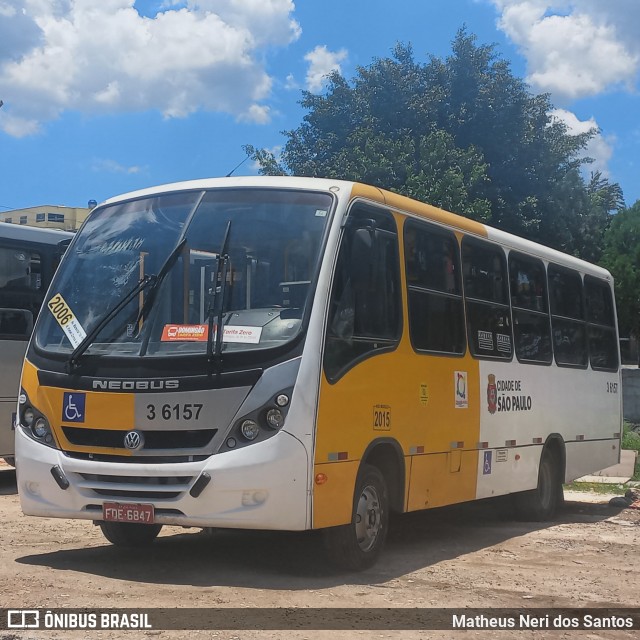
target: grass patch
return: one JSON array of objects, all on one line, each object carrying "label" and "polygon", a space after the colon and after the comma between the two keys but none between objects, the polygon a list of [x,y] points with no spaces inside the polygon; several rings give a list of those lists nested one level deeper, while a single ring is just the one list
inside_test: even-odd
[{"label": "grass patch", "polygon": [[564,486],[565,490],[576,491],[591,492],[600,494],[619,495],[624,495],[629,486],[621,484],[616,484],[585,482],[573,482]]},{"label": "grass patch", "polygon": [[637,451],[640,455],[640,433],[634,429],[634,425],[625,422],[623,426],[623,430],[622,443],[621,442],[622,449],[633,450]]}]

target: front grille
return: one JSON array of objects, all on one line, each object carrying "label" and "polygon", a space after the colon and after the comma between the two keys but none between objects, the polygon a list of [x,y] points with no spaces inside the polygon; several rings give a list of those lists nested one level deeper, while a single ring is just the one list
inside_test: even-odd
[{"label": "front grille", "polygon": [[78,478],[77,486],[81,489],[88,490],[101,497],[124,498],[138,500],[159,500],[176,498],[182,493],[189,489],[193,481],[193,476],[123,476],[100,474],[78,473]]},{"label": "front grille", "polygon": [[[217,432],[217,429],[204,429],[200,430],[139,431],[144,435],[144,450],[183,449],[199,449],[209,444]],[[79,446],[111,448],[124,448],[124,437],[127,431],[71,427],[62,427],[65,436],[71,444]]]},{"label": "front grille", "polygon": [[198,455],[186,455],[154,456],[128,456],[66,451],[68,452],[64,452],[66,456],[74,459],[135,464],[175,463],[194,462],[202,461],[208,458],[210,454]]}]

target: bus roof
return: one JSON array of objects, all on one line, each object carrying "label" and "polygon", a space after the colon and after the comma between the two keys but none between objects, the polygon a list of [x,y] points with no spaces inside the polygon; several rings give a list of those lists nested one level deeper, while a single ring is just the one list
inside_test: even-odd
[{"label": "bus roof", "polygon": [[398,194],[382,190],[385,204],[393,209],[428,219],[434,222],[449,226],[464,232],[473,234],[497,243],[507,248],[537,257],[543,260],[575,269],[588,274],[611,281],[612,277],[609,271],[599,266],[571,255],[524,238],[472,220],[460,215],[423,203],[419,202]]},{"label": "bus roof", "polygon": [[52,228],[41,228],[11,223],[0,222],[0,239],[5,239],[43,244],[49,244],[53,245],[63,241],[74,237],[74,233]]},{"label": "bus roof", "polygon": [[323,178],[280,176],[241,176],[237,177],[209,178],[165,184],[123,194],[106,200],[102,205],[169,192],[211,189],[217,188],[261,187],[304,189],[340,192],[378,202],[400,212],[422,218],[496,242],[508,248],[534,256],[546,261],[566,266],[612,281],[611,274],[605,269],[565,253],[489,226],[465,217],[413,199],[382,189],[361,183]]},{"label": "bus roof", "polygon": [[106,200],[101,205],[114,203],[135,198],[151,196],[167,192],[198,190],[216,188],[261,187],[273,187],[301,189],[309,189],[325,191],[337,187],[348,191],[354,186],[354,182],[321,178],[313,178],[282,176],[244,176],[240,177],[233,177],[211,178],[192,180],[161,185],[123,194]]}]

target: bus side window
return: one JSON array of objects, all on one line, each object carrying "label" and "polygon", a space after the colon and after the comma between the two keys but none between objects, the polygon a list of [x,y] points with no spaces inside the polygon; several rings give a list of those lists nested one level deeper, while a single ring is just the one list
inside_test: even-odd
[{"label": "bus side window", "polygon": [[464,311],[460,278],[459,253],[458,245],[455,235],[451,232],[429,224],[409,221],[405,224],[404,235],[405,256],[408,298],[410,335],[414,350],[462,355],[466,349]]},{"label": "bus side window", "polygon": [[541,260],[513,252],[509,256],[509,271],[511,298],[513,315],[515,350],[518,360],[529,363],[548,364],[552,363],[551,331],[547,300],[546,274],[544,265]]},{"label": "bus side window", "polygon": [[28,338],[33,328],[33,316],[30,311],[23,309],[0,308],[0,337],[4,337],[8,336],[20,338]]},{"label": "bus side window", "polygon": [[469,343],[472,354],[477,357],[510,360],[512,356],[512,336],[510,316],[509,296],[507,288],[506,263],[502,248],[493,244],[465,237],[462,244],[462,257]]},{"label": "bus side window", "polygon": [[[395,348],[401,333],[401,305],[398,250],[396,233],[387,230],[390,226],[395,230],[395,224],[391,215],[385,212],[375,212],[365,209],[352,212],[353,223],[345,228],[334,275],[326,334],[324,366],[328,379],[335,381],[362,358]],[[367,228],[363,226],[367,220],[373,224]],[[383,217],[384,226],[379,224],[378,217]]]},{"label": "bus side window", "polygon": [[618,367],[618,354],[615,316],[611,289],[608,283],[589,276],[584,276],[587,316],[587,328],[591,368],[615,371]]},{"label": "bus side window", "polygon": [[580,274],[576,271],[551,264],[548,269],[548,278],[554,352],[556,363],[560,366],[586,367],[588,362],[588,356],[585,323],[584,318],[584,307],[582,281]]},{"label": "bus side window", "polygon": [[0,309],[2,313],[0,320],[0,335],[15,336],[25,339],[29,337],[33,324],[34,319],[37,315],[43,299],[41,267],[41,256],[27,249],[0,247]]}]

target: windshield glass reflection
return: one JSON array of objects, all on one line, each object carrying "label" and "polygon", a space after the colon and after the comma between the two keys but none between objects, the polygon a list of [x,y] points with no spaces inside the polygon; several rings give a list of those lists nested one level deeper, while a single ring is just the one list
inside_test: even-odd
[{"label": "windshield glass reflection", "polygon": [[[84,331],[88,333],[146,276],[157,273],[183,237],[186,242],[156,291],[148,287],[107,322],[85,353],[90,354],[156,356],[186,353],[207,353],[207,342],[218,329],[210,323],[211,310],[215,308],[216,276],[225,229],[231,222],[227,251],[228,258],[224,286],[216,288],[222,291],[223,352],[261,349],[279,346],[298,335],[309,296],[332,200],[329,194],[258,188],[252,189],[225,189],[162,195],[109,206],[95,211],[86,223],[56,277],[51,294],[60,294]],[[64,353],[74,350],[66,332],[52,313],[45,313],[35,332],[38,347]]]}]

